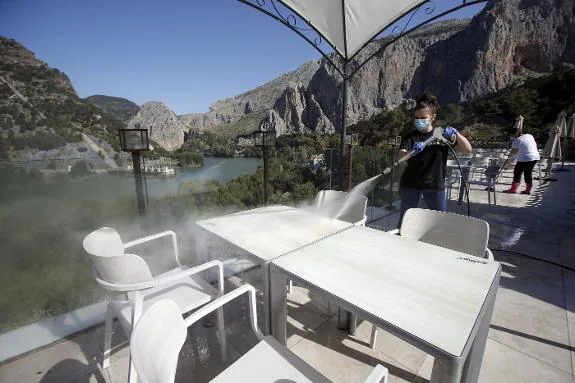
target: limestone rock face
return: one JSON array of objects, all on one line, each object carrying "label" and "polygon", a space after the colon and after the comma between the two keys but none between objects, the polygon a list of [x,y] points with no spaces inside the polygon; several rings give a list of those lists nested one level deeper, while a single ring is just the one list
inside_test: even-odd
[{"label": "limestone rock face", "polygon": [[[575,13],[573,0],[493,0],[471,20],[448,20],[427,26],[397,40],[375,56],[348,81],[346,114],[348,125],[367,118],[376,113],[396,107],[428,90],[437,95],[441,104],[469,101],[498,91],[516,82],[558,70],[575,66]],[[200,132],[224,125],[232,125],[243,119],[256,129],[261,125],[260,116],[281,134],[297,132],[332,132],[341,128],[342,100],[342,78],[326,60],[306,62],[302,67],[243,94],[214,103],[208,112],[182,115],[179,120],[185,127],[178,125],[170,130],[189,129]],[[390,41],[386,38],[371,43],[358,57],[359,61]],[[355,70],[353,62],[348,69]]]},{"label": "limestone rock face", "polygon": [[[575,64],[575,44],[574,3],[569,0],[507,0],[493,2],[480,14],[476,16],[464,30],[449,39],[439,42],[430,48],[417,76],[410,87],[413,92],[420,92],[423,88],[441,89],[441,102],[467,101],[500,90],[515,81],[540,74],[549,73]],[[424,76],[427,72],[432,76]]]},{"label": "limestone rock face", "polygon": [[164,104],[160,102],[147,102],[141,108],[135,116],[128,123],[129,128],[135,128],[139,124],[140,128],[148,129],[150,138],[156,142],[165,149],[171,151],[180,148],[184,141],[184,133],[189,131],[189,128]]}]

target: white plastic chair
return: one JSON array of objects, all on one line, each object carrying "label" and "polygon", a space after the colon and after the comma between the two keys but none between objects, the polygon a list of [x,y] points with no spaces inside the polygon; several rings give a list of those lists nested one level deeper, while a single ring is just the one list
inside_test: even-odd
[{"label": "white plastic chair", "polygon": [[[315,209],[322,214],[332,216],[340,220],[363,226],[365,224],[367,216],[366,214],[366,210],[368,198],[360,193],[356,193],[350,194],[346,192],[331,190],[321,190],[316,196],[314,202]],[[344,211],[340,211],[344,201],[349,199],[350,200]]]},{"label": "white plastic chair", "polygon": [[[118,234],[113,228],[103,227],[86,236],[83,242],[83,247],[90,256],[93,266],[93,273],[97,283],[108,291],[108,306],[105,327],[103,369],[110,365],[110,355],[113,317],[117,317],[122,327],[128,336],[132,333],[132,324],[137,322],[141,314],[157,301],[168,298],[174,301],[178,308],[180,315],[202,306],[223,294],[223,264],[216,260],[191,268],[182,267],[179,259],[176,234],[171,230],[135,240],[124,244]],[[153,277],[145,260],[137,255],[124,253],[125,249],[166,236],[171,236],[176,266],[174,269]],[[219,310],[217,314],[218,330],[221,347],[221,356],[224,362],[227,358],[223,311]],[[218,289],[196,274],[211,268],[218,268]],[[136,380],[132,365],[130,371],[130,382]]]},{"label": "white plastic chair", "polygon": [[455,184],[459,184],[461,181],[461,172],[459,171],[457,161],[453,160],[447,160],[447,176],[445,180],[446,192],[446,199],[447,201],[451,199],[452,189]]},{"label": "white plastic chair", "polygon": [[[451,213],[419,208],[411,208],[406,211],[404,215],[400,230],[396,230],[388,231],[389,234],[399,234],[403,237],[435,245],[468,254],[481,258],[486,258],[490,260],[494,260],[493,254],[487,246],[489,238],[489,226],[488,222],[477,218]],[[371,348],[375,347],[377,328],[373,325],[370,343]]]},{"label": "white plastic chair", "polygon": [[[299,382],[328,382],[330,381],[293,353],[271,336],[263,336],[257,324],[257,315],[255,289],[250,285],[246,284],[206,305],[183,320],[176,304],[169,300],[163,300],[156,303],[144,314],[136,325],[131,337],[131,352],[136,370],[142,383],[173,383],[175,378],[179,354],[187,335],[187,328],[208,314],[219,309],[225,304],[245,293],[249,293],[250,317],[251,327],[260,342],[216,377],[213,381],[222,382],[278,382],[282,381]],[[380,382],[387,382],[387,369],[378,364],[365,382],[371,383]]]},{"label": "white plastic chair", "polygon": [[542,158],[537,162],[539,179],[539,184],[541,184],[544,177],[542,175],[542,171],[545,172],[547,171],[548,163],[548,159]]},{"label": "white plastic chair", "polygon": [[485,190],[487,191],[488,195],[488,204],[491,205],[491,193],[493,193],[494,206],[496,203],[496,195],[495,184],[500,172],[500,167],[496,165],[490,165],[484,171],[482,180],[475,180],[471,179],[467,181],[467,185],[475,185],[486,186]]}]

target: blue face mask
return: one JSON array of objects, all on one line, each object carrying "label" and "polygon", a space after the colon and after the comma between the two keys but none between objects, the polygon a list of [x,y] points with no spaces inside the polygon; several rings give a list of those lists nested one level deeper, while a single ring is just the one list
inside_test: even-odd
[{"label": "blue face mask", "polygon": [[430,125],[430,120],[428,119],[415,119],[415,125],[416,129],[420,132],[423,132],[427,130]]}]

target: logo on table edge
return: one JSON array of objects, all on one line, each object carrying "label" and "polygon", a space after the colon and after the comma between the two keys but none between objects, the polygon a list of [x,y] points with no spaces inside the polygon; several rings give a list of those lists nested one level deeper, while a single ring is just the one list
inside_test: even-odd
[{"label": "logo on table edge", "polygon": [[473,263],[488,264],[488,262],[479,258],[475,257],[459,257],[456,259],[464,260]]}]

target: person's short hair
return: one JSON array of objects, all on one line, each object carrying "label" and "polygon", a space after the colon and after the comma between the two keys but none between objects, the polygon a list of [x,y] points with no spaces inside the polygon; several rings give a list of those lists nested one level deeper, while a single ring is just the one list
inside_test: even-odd
[{"label": "person's short hair", "polygon": [[415,109],[416,110],[426,109],[430,109],[435,114],[437,113],[438,105],[437,97],[432,94],[433,93],[427,92],[426,92],[419,97],[416,104]]}]

